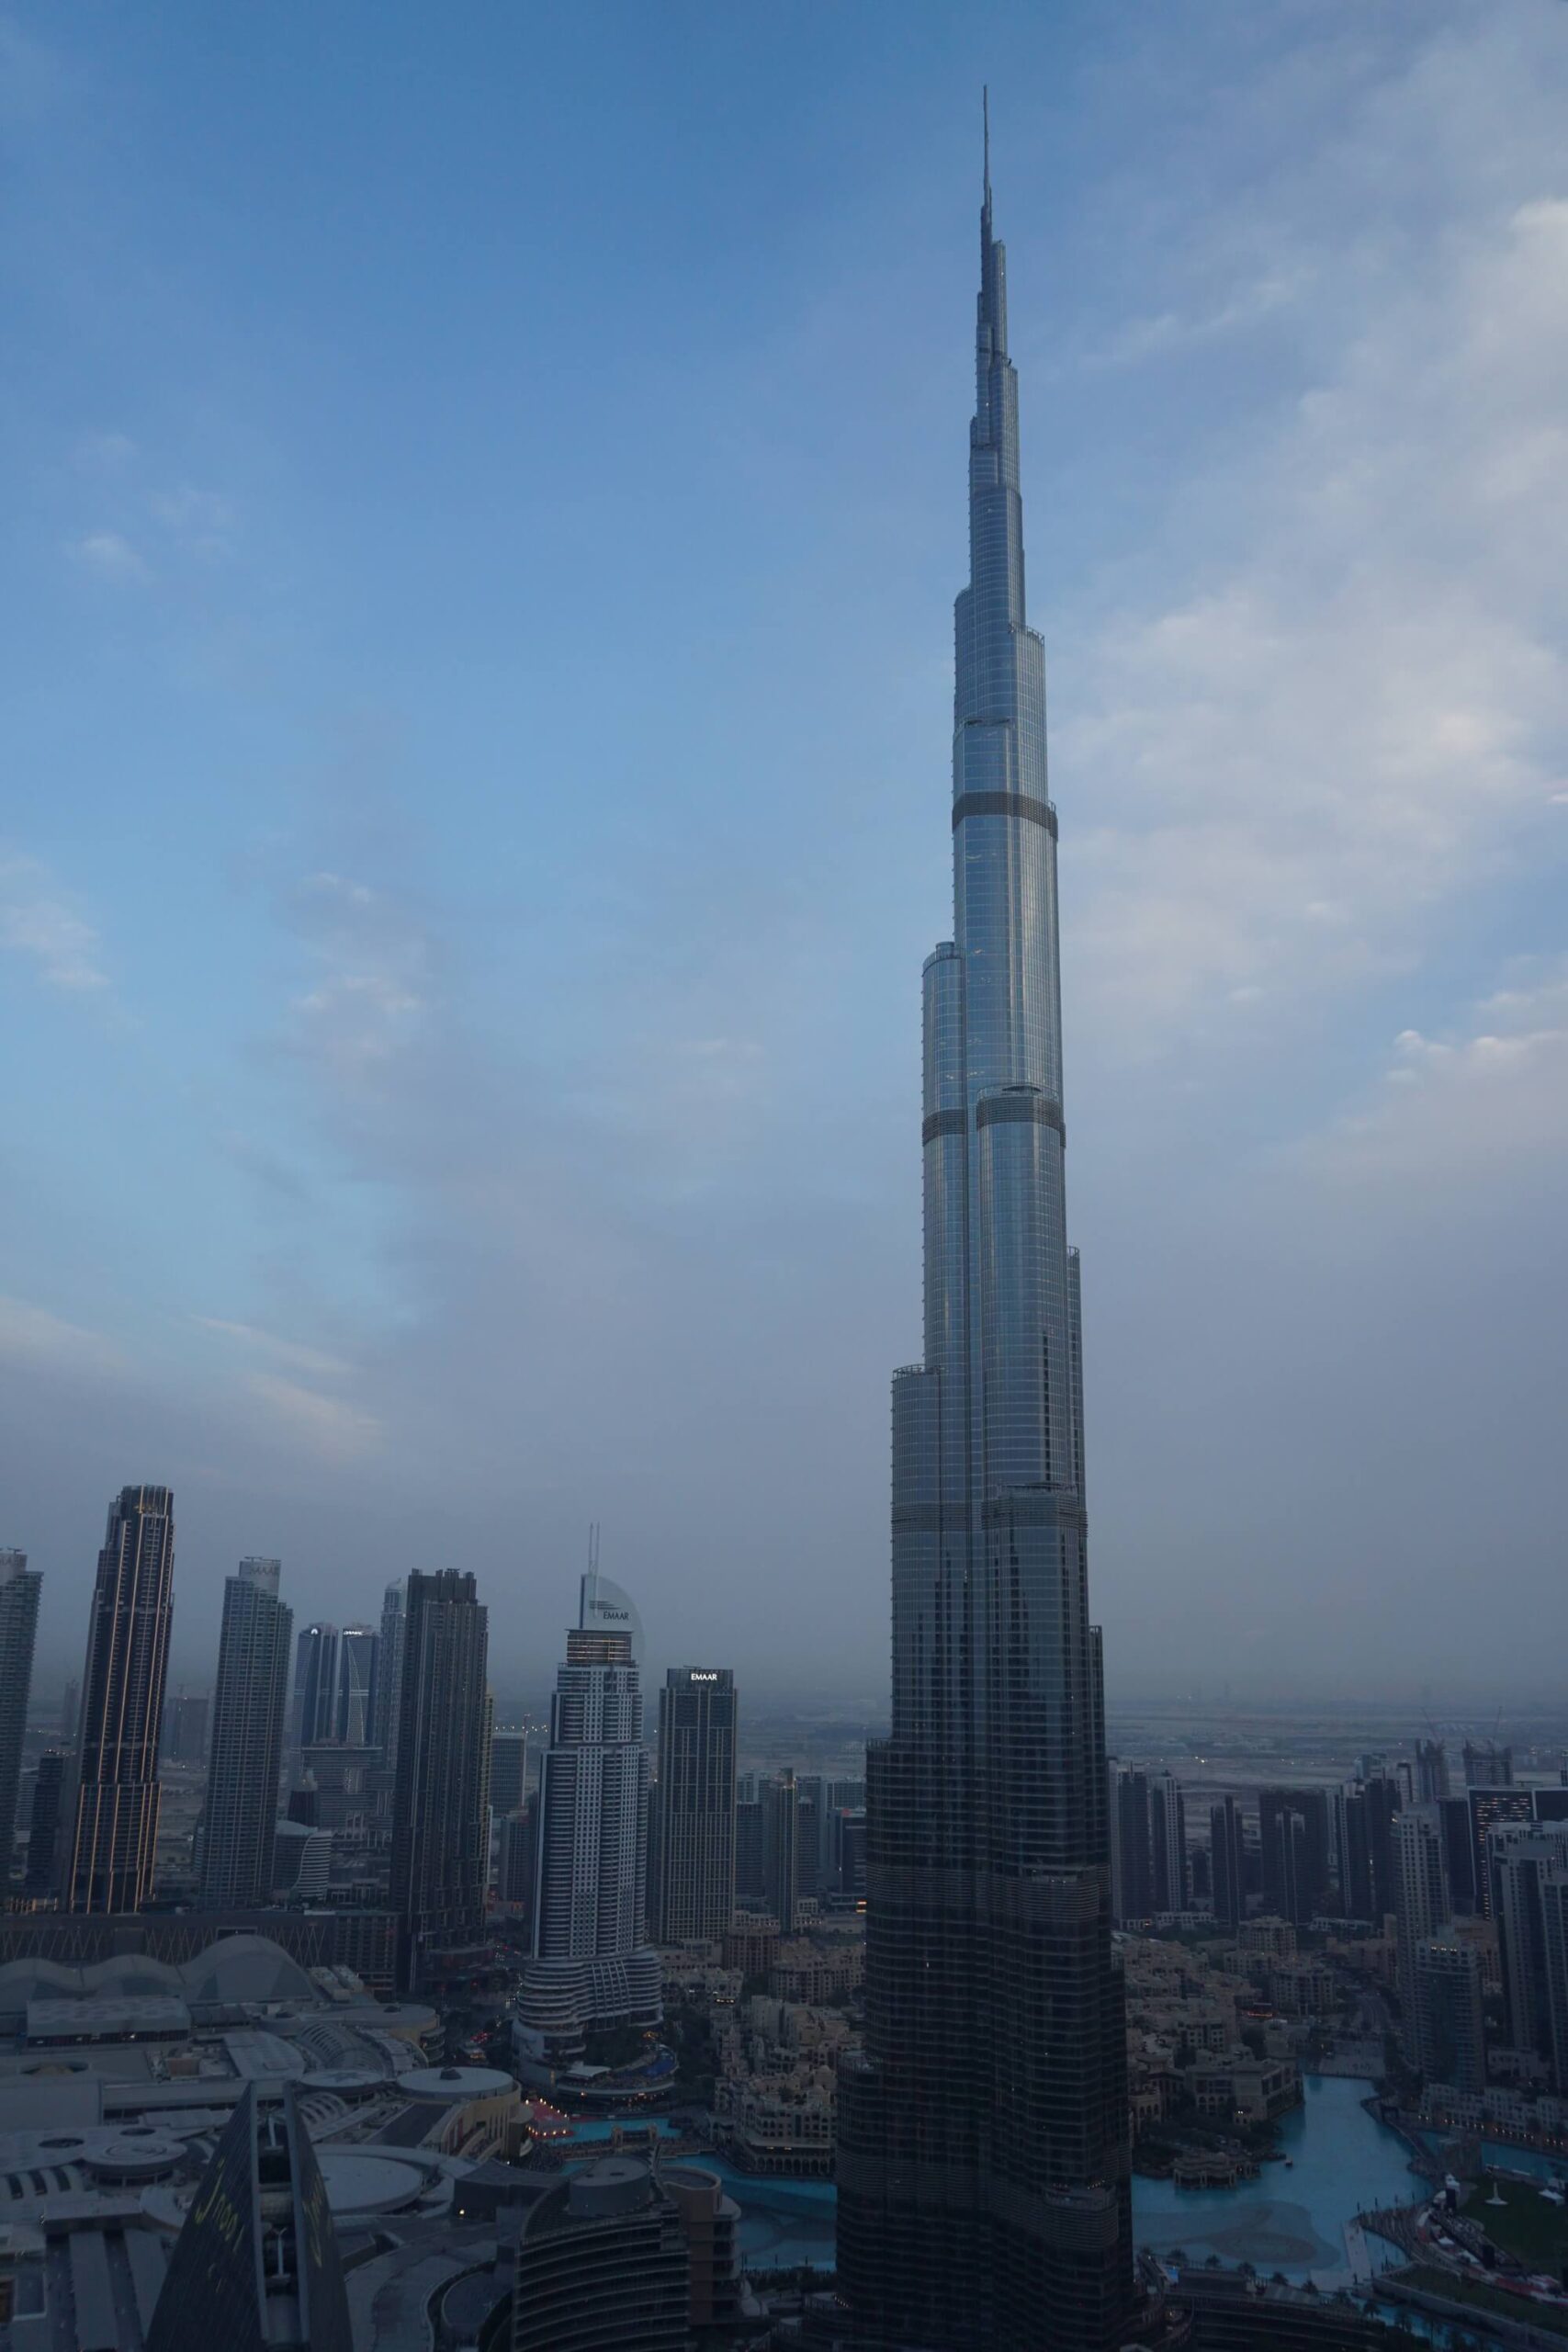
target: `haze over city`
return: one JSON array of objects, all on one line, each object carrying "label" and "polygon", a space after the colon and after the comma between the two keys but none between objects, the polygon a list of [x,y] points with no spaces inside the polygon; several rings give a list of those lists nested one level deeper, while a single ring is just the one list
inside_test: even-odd
[{"label": "haze over city", "polygon": [[72,3],[4,22],[8,340],[0,969],[11,1089],[0,1189],[5,1524],[44,1577],[39,1676],[75,1673],[106,1502],[128,1480],[178,1492],[174,1668],[209,1673],[224,1581],[243,1554],[281,1555],[295,1603],[375,1616],[387,1579],[421,1566],[474,1573],[490,1611],[492,1678],[543,1683],[558,1654],[591,1521],[647,1623],[652,1661],[722,1655],[746,1689],[885,1697],[887,1645],[887,1374],[919,1350],[918,971],[949,925],[950,601],[963,572],[981,78],[1011,263],[1033,622],[1045,638],[1060,828],[1071,1232],[1083,1250],[1094,1591],[1111,1689],[1528,1695],[1548,1679],[1564,1555],[1559,1433],[1568,1345],[1561,1208],[1568,1175],[1568,673],[1562,549],[1568,533],[1568,16],[1559,5],[1090,6],[437,13],[401,6],[256,17],[178,5],[130,16]]}]

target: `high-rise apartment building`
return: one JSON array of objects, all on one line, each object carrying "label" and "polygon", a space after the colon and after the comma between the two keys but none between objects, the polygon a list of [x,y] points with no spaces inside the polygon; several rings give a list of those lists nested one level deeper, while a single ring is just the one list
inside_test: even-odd
[{"label": "high-rise apartment building", "polygon": [[29,1702],[41,1575],[28,1568],[25,1552],[0,1547],[0,1900],[8,1881],[15,1843],[23,1744]]},{"label": "high-rise apartment building", "polygon": [[1451,1908],[1445,1861],[1441,1820],[1436,1806],[1414,1806],[1402,1811],[1394,1823],[1396,1963],[1405,2049],[1414,2055],[1416,2026],[1415,1969],[1416,1951],[1422,1942],[1435,1939],[1450,1920]]},{"label": "high-rise apartment building", "polygon": [[391,1852],[391,1901],[401,1917],[403,1983],[412,1988],[424,1981],[437,1956],[477,1946],[483,1939],[489,1858],[489,1696],[487,1685],[488,1619],[472,1575],[446,1570],[408,1577]]},{"label": "high-rise apartment building", "polygon": [[68,1754],[73,1750],[79,1728],[81,1685],[78,1679],[73,1679],[67,1681],[63,1690],[61,1713],[61,1747]]},{"label": "high-rise apartment building", "polygon": [[520,1809],[526,1791],[528,1752],[526,1733],[502,1729],[491,1734],[489,1802],[491,1811],[498,1815],[512,1815]]},{"label": "high-rise apartment building", "polygon": [[1008,355],[1004,253],[994,237],[988,172],[982,211],[976,412],[969,437],[970,582],[957,600],[952,825],[955,929],[924,966],[924,1361],[896,1374],[893,1394],[893,1678],[891,1734],[870,1753],[864,2053],[846,2062],[840,2085],[839,2284],[863,2345],[1097,2352],[1118,2342],[1134,2304],[1123,2008],[1111,1953],[1101,1660],[1088,1609],[1078,1263],[1066,1238],[1055,815],[1047,790],[1043,643],[1026,623],[1015,370]]},{"label": "high-rise apartment building", "polygon": [[170,1761],[198,1767],[207,1759],[209,1727],[209,1701],[206,1693],[187,1693],[182,1690],[165,1705],[164,1755]]},{"label": "high-rise apartment building", "polygon": [[1415,1801],[1425,1804],[1439,1802],[1450,1795],[1450,1783],[1445,1747],[1441,1741],[1417,1739],[1415,1747]]},{"label": "high-rise apartment building", "polygon": [[1235,1930],[1247,1917],[1245,1843],[1241,1815],[1235,1796],[1227,1795],[1210,1811],[1210,1872],[1212,1905],[1215,1921]]},{"label": "high-rise apartment building", "polygon": [[171,1489],[143,1485],[124,1488],[109,1510],[105,1544],[98,1560],[85,1668],[71,1849],[64,1885],[64,1908],[84,1913],[140,1910],[152,1887],[160,1811],[158,1768],[172,1607],[175,1526]]},{"label": "high-rise apartment building", "polygon": [[1490,1886],[1490,1911],[1497,1930],[1510,2047],[1545,2061],[1555,2089],[1568,2089],[1568,1984],[1558,1948],[1564,1888],[1568,1890],[1568,1824],[1518,1824],[1494,1827],[1487,1840],[1486,1859]]},{"label": "high-rise apartment building", "polygon": [[1499,1746],[1494,1739],[1479,1744],[1466,1740],[1462,1751],[1465,1786],[1467,1790],[1511,1788],[1515,1785],[1512,1747]]},{"label": "high-rise apartment building", "polygon": [[225,1582],[209,1770],[200,1847],[199,1887],[205,1904],[231,1907],[265,1905],[270,1899],[293,1621],[291,1610],[279,1598],[280,1563],[273,1558],[247,1557]]},{"label": "high-rise apartment building", "polygon": [[281,2105],[262,2106],[256,2085],[246,2084],[217,2143],[175,2243],[146,2336],[147,2352],[191,2352],[191,2347],[222,2347],[222,2352],[354,2352],[343,2264],[325,2187],[303,2117],[299,2089],[291,2081],[283,2086]]},{"label": "high-rise apartment building", "polygon": [[562,2059],[581,2052],[588,2033],[606,2027],[657,2024],[661,2015],[661,1971],[646,1929],[649,1764],[643,1740],[637,1619],[628,1596],[592,1568],[582,1577],[579,1625],[567,1633],[567,1658],[558,1669],[540,1788],[535,1954],[525,1971],[517,2010],[529,2047],[538,2055]]},{"label": "high-rise apartment building", "polygon": [[1187,1906],[1189,1879],[1186,1849],[1185,1808],[1180,1786],[1169,1772],[1133,1770],[1112,1760],[1108,1767],[1109,1826],[1113,1917],[1120,1926],[1163,1912],[1179,1912]]},{"label": "high-rise apartment building", "polygon": [[1393,1823],[1404,1802],[1399,1782],[1389,1775],[1377,1775],[1343,1785],[1334,1792],[1330,1804],[1333,1837],[1334,1868],[1340,1917],[1378,1926],[1395,1910],[1396,1892]]},{"label": "high-rise apartment building", "polygon": [[1259,1845],[1266,1909],[1273,1916],[1304,1927],[1325,1910],[1329,1898],[1329,1804],[1326,1792],[1314,1788],[1265,1787],[1259,1791]]},{"label": "high-rise apartment building", "polygon": [[1412,1974],[1415,2017],[1413,2056],[1426,2080],[1468,2093],[1481,2093],[1486,2089],[1483,1966],[1480,1950],[1450,1933],[1420,1941],[1416,1948]]},{"label": "high-rise apartment building", "polygon": [[1471,1873],[1474,1890],[1474,1908],[1484,1917],[1493,1917],[1494,1882],[1489,1864],[1489,1841],[1495,1833],[1510,1825],[1528,1825],[1536,1819],[1532,1792],[1501,1781],[1468,1788],[1466,1799],[1469,1813],[1471,1845]]},{"label": "high-rise apartment building", "polygon": [[359,1747],[370,1745],[375,1716],[379,1639],[376,1628],[361,1624],[344,1627],[339,1637],[335,1714],[333,1736],[345,1746]]},{"label": "high-rise apartment building", "polygon": [[652,1932],[657,1942],[673,1943],[721,1936],[729,1926],[735,1897],[737,1704],[733,1673],[722,1668],[670,1668],[660,1695],[655,1822],[658,1854],[652,1874],[659,1894]]},{"label": "high-rise apartment building", "polygon": [[388,1770],[395,1772],[406,1613],[406,1580],[396,1580],[386,1586],[381,1617],[378,1663],[376,1717],[372,1741],[383,1749]]},{"label": "high-rise apartment building", "polygon": [[340,1629],[333,1624],[315,1621],[300,1629],[298,1638],[294,1675],[291,1744],[296,1749],[336,1739],[340,1693],[339,1672]]},{"label": "high-rise apartment building", "polygon": [[802,1810],[799,1787],[795,1771],[787,1770],[761,1783],[763,1898],[783,1936],[794,1935],[797,1925],[801,1891]]},{"label": "high-rise apartment building", "polygon": [[62,1822],[67,1758],[62,1750],[46,1750],[39,1758],[32,1787],[24,1890],[28,1898],[42,1899],[56,1891],[61,1863]]}]

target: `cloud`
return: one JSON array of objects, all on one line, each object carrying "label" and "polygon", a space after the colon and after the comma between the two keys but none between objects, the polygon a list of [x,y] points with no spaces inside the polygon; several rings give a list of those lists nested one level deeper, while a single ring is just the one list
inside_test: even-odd
[{"label": "cloud", "polygon": [[184,553],[208,561],[231,553],[238,516],[232,501],[223,495],[185,484],[170,491],[156,491],[148,494],[147,509],[166,536]]},{"label": "cloud", "polygon": [[1568,960],[1491,993],[1472,1008],[1465,1024],[1439,1036],[1405,1029],[1393,1041],[1380,1096],[1353,1105],[1322,1136],[1302,1148],[1305,1164],[1338,1189],[1392,1188],[1425,1214],[1457,1198],[1472,1210],[1483,1197],[1494,1203],[1548,1173],[1553,1185],[1568,1188]]},{"label": "cloud", "polygon": [[136,443],[123,432],[108,430],[84,434],[71,453],[77,467],[86,472],[116,474],[131,463],[138,454]]},{"label": "cloud", "polygon": [[283,896],[283,919],[304,944],[312,971],[311,984],[292,998],[288,1050],[330,1068],[340,1083],[375,1080],[397,1056],[419,1038],[431,1008],[434,982],[432,939],[407,910],[365,883],[322,869],[304,876]]},{"label": "cloud", "polygon": [[70,553],[83,569],[105,582],[128,584],[141,582],[152,577],[147,564],[129,540],[118,531],[100,528],[70,542]]},{"label": "cloud", "polygon": [[107,990],[109,983],[100,959],[97,932],[60,890],[41,863],[23,855],[0,854],[0,946],[31,959],[39,976],[51,987],[73,994]]},{"label": "cloud", "polygon": [[237,1341],[247,1348],[267,1355],[299,1371],[323,1378],[346,1377],[350,1367],[341,1359],[243,1322],[197,1315],[192,1318],[197,1327]]},{"label": "cloud", "polygon": [[[1078,905],[1070,944],[1100,1042],[1138,1055],[1190,1046],[1202,1020],[1241,1003],[1250,1023],[1314,992],[1345,989],[1422,959],[1453,896],[1520,871],[1562,790],[1568,757],[1568,603],[1557,551],[1568,537],[1568,430],[1561,422],[1561,384],[1568,376],[1568,199],[1553,195],[1480,209],[1438,237],[1418,270],[1398,248],[1362,261],[1358,316],[1336,355],[1292,401],[1264,447],[1245,447],[1177,500],[1172,519],[1193,531],[1203,570],[1162,603],[1121,606],[1055,653],[1070,697],[1055,742],[1068,810],[1096,811],[1097,824],[1071,842]],[[1403,97],[1415,115],[1437,102],[1415,73]],[[1237,553],[1215,548],[1222,520],[1234,524]],[[1561,831],[1541,839],[1548,856],[1568,853]]]},{"label": "cloud", "polygon": [[379,1449],[382,1442],[382,1428],[376,1417],[338,1397],[327,1396],[276,1374],[254,1371],[248,1377],[248,1390],[274,1418],[284,1433],[331,1465],[350,1465]]},{"label": "cloud", "polygon": [[122,1348],[104,1335],[72,1323],[43,1307],[14,1297],[0,1296],[0,1356],[24,1365],[96,1376],[120,1374],[129,1369],[130,1361]]}]

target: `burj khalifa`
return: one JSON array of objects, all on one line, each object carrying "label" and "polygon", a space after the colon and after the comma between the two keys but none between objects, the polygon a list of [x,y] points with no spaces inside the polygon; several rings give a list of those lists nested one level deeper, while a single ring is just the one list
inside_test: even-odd
[{"label": "burj khalifa", "polygon": [[1111,1951],[1100,1635],[1089,1621],[1078,1262],[1066,1238],[1055,814],[1047,792],[1043,645],[1026,622],[1016,373],[1009,356],[1004,247],[994,238],[987,151],[969,467],[970,581],[957,599],[953,809],[954,933],[926,959],[923,993],[924,1356],[894,1375],[892,1442],[893,1680],[891,1733],[869,1758],[865,2042],[840,2079],[839,2280],[858,2345],[890,2352],[1107,2352],[1134,2332],[1123,2001]]}]

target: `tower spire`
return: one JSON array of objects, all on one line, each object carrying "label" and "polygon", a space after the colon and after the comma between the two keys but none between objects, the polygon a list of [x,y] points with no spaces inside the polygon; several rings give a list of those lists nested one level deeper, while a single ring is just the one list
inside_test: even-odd
[{"label": "tower spire", "polygon": [[989,152],[988,85],[983,85],[983,201],[988,234],[991,209],[991,190]]}]

